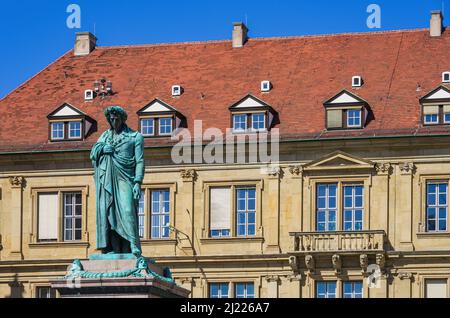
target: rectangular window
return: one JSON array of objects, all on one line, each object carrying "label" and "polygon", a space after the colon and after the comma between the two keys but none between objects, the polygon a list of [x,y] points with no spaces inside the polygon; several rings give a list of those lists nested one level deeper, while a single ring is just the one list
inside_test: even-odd
[{"label": "rectangular window", "polygon": [[80,122],[69,122],[69,139],[81,139],[82,135],[82,131],[81,133],[82,127],[82,123]]},{"label": "rectangular window", "polygon": [[337,184],[318,184],[317,187],[317,216],[316,214],[317,231],[321,232],[332,231],[336,231],[337,227],[336,223],[337,211]]},{"label": "rectangular window", "polygon": [[63,221],[64,225],[64,241],[78,241],[82,239],[82,193],[63,193],[64,211],[64,217]]},{"label": "rectangular window", "polygon": [[210,224],[211,237],[226,237],[230,236],[231,228],[231,190],[230,186],[225,188],[210,188],[210,215],[211,219]]},{"label": "rectangular window", "polygon": [[440,106],[436,106],[435,105],[431,106],[424,106],[423,109],[424,120],[424,124],[429,125],[439,124],[439,118]]},{"label": "rectangular window", "polygon": [[337,283],[334,281],[329,282],[319,281],[320,282],[316,282],[316,298],[336,298],[336,287]]},{"label": "rectangular window", "polygon": [[153,136],[155,132],[154,130],[155,126],[155,120],[153,119],[145,119],[141,120],[141,132],[143,136]]},{"label": "rectangular window", "polygon": [[242,114],[240,115],[234,115],[233,118],[233,130],[236,132],[244,132],[246,131],[248,126],[247,123],[247,116],[246,114]]},{"label": "rectangular window", "polygon": [[217,298],[221,299],[225,298],[229,298],[229,284],[227,283],[211,283],[210,286],[209,290],[210,298]]},{"label": "rectangular window", "polygon": [[443,111],[444,123],[446,124],[450,123],[450,105],[443,105]]},{"label": "rectangular window", "polygon": [[443,232],[447,231],[447,225],[448,203],[448,183],[431,182],[427,184],[427,207],[426,211],[427,227],[427,232]]},{"label": "rectangular window", "polygon": [[256,236],[256,188],[240,188],[236,190],[236,205],[237,209],[236,213],[237,223],[237,236]]},{"label": "rectangular window", "polygon": [[439,122],[439,118],[438,114],[427,114],[429,115],[425,115],[424,120],[425,124],[438,124]]},{"label": "rectangular window", "polygon": [[235,286],[235,294],[236,298],[252,299],[255,298],[254,285],[254,283],[236,283]]},{"label": "rectangular window", "polygon": [[327,111],[327,128],[330,129],[335,129],[342,128],[343,126],[343,111],[339,109],[338,110],[332,109],[328,110]]},{"label": "rectangular window", "polygon": [[51,139],[54,140],[63,140],[65,137],[64,131],[65,129],[65,124],[63,123],[52,123],[51,126]]},{"label": "rectangular window", "polygon": [[360,280],[356,282],[343,282],[343,297],[346,298],[362,298],[363,296],[363,284]]},{"label": "rectangular window", "polygon": [[364,189],[363,185],[344,185],[344,231],[363,231],[363,212],[364,206],[363,189]]},{"label": "rectangular window", "polygon": [[138,212],[138,221],[139,235],[142,240],[145,236],[145,193],[143,192],[139,201]]},{"label": "rectangular window", "polygon": [[56,298],[56,290],[53,289],[49,287],[37,287],[36,290],[36,298],[43,299],[47,299]]},{"label": "rectangular window", "polygon": [[426,279],[425,282],[425,298],[447,298],[447,280],[445,279]]},{"label": "rectangular window", "polygon": [[151,191],[151,216],[152,214],[151,223],[151,239],[162,239],[169,238],[170,218],[170,190],[161,190],[159,191]]},{"label": "rectangular window", "polygon": [[172,134],[173,130],[173,122],[172,118],[160,118],[159,121],[159,134],[162,135],[168,135]]},{"label": "rectangular window", "polygon": [[265,113],[255,113],[257,114],[252,114],[252,129],[255,131],[265,131],[266,129],[266,117]]},{"label": "rectangular window", "polygon": [[347,113],[347,127],[352,128],[361,127],[361,115],[362,111],[360,110],[348,110]]},{"label": "rectangular window", "polygon": [[41,242],[58,241],[58,215],[59,211],[58,204],[58,193],[43,193],[38,195],[38,240]]}]

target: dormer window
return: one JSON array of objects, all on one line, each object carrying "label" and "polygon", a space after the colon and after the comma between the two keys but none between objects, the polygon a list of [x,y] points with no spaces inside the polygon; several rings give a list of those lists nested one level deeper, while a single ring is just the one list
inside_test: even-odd
[{"label": "dormer window", "polygon": [[94,127],[94,121],[90,117],[71,105],[67,104],[64,104],[48,116],[49,124],[49,138],[51,142],[66,141],[72,141],[83,140],[89,133],[92,127]]},{"label": "dormer window", "polygon": [[450,90],[443,86],[440,86],[428,94],[424,97],[419,100],[422,106],[422,117],[423,125],[427,126],[438,125],[444,125],[450,124]]},{"label": "dormer window", "polygon": [[237,103],[230,107],[230,110],[232,114],[232,124],[233,132],[238,133],[246,133],[267,132],[272,127],[276,113],[272,107],[261,100],[251,95],[248,95]]},{"label": "dormer window", "polygon": [[324,103],[326,114],[326,125],[328,130],[349,129],[361,129],[365,127],[368,110],[368,103],[359,97],[345,90],[344,90],[329,100]]},{"label": "dormer window", "polygon": [[185,125],[185,117],[174,108],[158,99],[156,99],[138,112],[140,131],[144,137],[148,138],[153,137],[162,137],[171,136],[175,130]]}]

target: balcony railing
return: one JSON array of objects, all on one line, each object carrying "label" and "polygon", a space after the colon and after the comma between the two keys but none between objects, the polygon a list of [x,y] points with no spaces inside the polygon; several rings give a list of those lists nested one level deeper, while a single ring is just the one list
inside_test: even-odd
[{"label": "balcony railing", "polygon": [[376,252],[383,251],[384,247],[385,233],[382,229],[381,231],[355,231],[350,232],[346,231],[340,232],[298,232],[290,233],[290,235],[294,237],[294,252],[306,253],[311,252]]}]

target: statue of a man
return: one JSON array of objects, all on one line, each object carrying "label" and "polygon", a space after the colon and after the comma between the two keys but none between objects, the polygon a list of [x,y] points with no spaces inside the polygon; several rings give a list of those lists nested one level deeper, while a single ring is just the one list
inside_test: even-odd
[{"label": "statue of a man", "polygon": [[126,125],[127,115],[125,110],[117,106],[113,106],[105,109],[105,115],[110,125],[111,129],[103,133],[92,149],[91,156],[95,170],[97,223],[97,249],[102,250],[102,254],[122,254],[131,253],[138,257],[142,255],[138,226],[138,206],[141,193],[141,186],[144,176],[144,158],[143,145],[144,139],[141,134],[132,130]]}]

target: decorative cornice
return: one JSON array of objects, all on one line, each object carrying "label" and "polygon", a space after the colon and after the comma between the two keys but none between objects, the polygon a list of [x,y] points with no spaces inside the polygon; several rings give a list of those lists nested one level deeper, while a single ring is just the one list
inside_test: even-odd
[{"label": "decorative cornice", "polygon": [[382,175],[388,175],[391,173],[392,169],[392,165],[389,163],[377,163],[375,167],[377,174]]},{"label": "decorative cornice", "polygon": [[12,187],[13,188],[23,188],[25,185],[25,178],[21,176],[13,176],[12,178],[11,176],[9,180]]},{"label": "decorative cornice", "polygon": [[190,169],[186,170],[182,170],[181,172],[181,176],[183,180],[183,182],[195,182],[197,177],[197,172],[193,169]]},{"label": "decorative cornice", "polygon": [[399,166],[401,173],[401,174],[406,175],[410,175],[415,173],[415,167],[414,163],[408,162],[402,162],[404,163],[400,163]]}]

